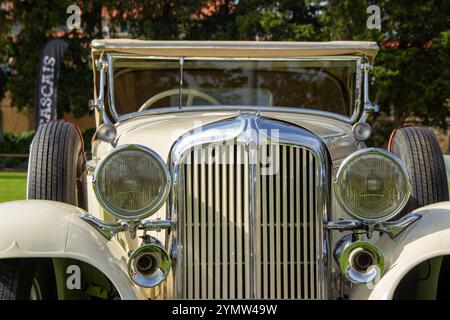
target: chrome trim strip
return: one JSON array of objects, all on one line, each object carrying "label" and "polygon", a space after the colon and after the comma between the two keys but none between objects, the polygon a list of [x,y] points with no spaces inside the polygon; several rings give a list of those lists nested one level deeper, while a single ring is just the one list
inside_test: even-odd
[{"label": "chrome trim strip", "polygon": [[111,54],[106,54],[107,60],[108,61],[107,66],[108,70],[107,74],[108,78],[108,90],[109,94],[108,95],[109,107],[111,114],[116,121],[120,122],[120,117],[116,111],[114,93],[114,89],[113,58]]},{"label": "chrome trim strip", "polygon": [[[185,61],[191,60],[195,60],[224,61],[312,61],[310,60],[319,61],[327,61],[331,60],[340,61],[354,60],[363,59],[363,56],[355,55],[329,55],[325,56],[315,56],[281,57],[277,56],[269,57],[236,57],[232,56],[226,57],[200,56],[184,56]],[[177,56],[171,56],[155,55],[141,54],[119,53],[106,53],[114,58],[122,58],[138,60],[142,59],[173,60],[177,60],[181,57]]]}]

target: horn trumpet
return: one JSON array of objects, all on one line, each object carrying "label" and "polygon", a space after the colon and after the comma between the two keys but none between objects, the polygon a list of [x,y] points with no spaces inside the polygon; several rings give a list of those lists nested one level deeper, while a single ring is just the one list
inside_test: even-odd
[{"label": "horn trumpet", "polygon": [[354,242],[352,242],[351,236],[346,236],[338,243],[335,252],[336,259],[344,276],[353,283],[358,284],[374,283],[378,281],[384,273],[385,269],[384,257],[378,247],[368,242],[359,240]]},{"label": "horn trumpet", "polygon": [[152,243],[143,245],[134,251],[131,255],[128,265],[128,269],[129,275],[133,282],[142,287],[151,288],[161,284],[166,279],[169,272],[171,263],[169,255],[159,242],[154,242]]}]

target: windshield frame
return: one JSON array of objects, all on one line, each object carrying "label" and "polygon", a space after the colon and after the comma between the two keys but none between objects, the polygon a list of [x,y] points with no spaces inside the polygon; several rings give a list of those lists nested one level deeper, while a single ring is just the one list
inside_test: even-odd
[{"label": "windshield frame", "polygon": [[[318,56],[291,58],[293,57],[193,57],[174,57],[161,56],[113,53],[106,53],[107,65],[107,87],[108,103],[111,115],[115,121],[119,122],[139,116],[150,114],[159,114],[180,112],[193,111],[226,111],[230,110],[253,111],[263,111],[282,112],[304,114],[323,116],[341,121],[351,123],[356,123],[359,119],[362,113],[363,79],[363,71],[361,67],[365,59],[363,56],[355,55]],[[262,106],[242,106],[238,105],[234,106],[225,105],[213,106],[167,107],[150,109],[123,114],[118,114],[115,106],[114,91],[114,59],[135,59],[137,60],[146,59],[182,61],[197,60],[216,60],[231,61],[235,60],[262,61],[321,61],[319,60],[328,61],[332,60],[339,61],[354,61],[356,69],[355,76],[355,91],[350,93],[355,95],[353,115],[349,116],[324,110],[310,109],[298,107]]]}]

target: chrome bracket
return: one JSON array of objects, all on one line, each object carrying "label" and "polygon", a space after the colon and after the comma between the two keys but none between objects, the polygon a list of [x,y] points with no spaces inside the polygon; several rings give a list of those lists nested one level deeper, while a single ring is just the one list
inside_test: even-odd
[{"label": "chrome bracket", "polygon": [[411,225],[423,216],[417,213],[412,213],[405,216],[395,221],[390,221],[381,223],[375,226],[375,231],[380,231],[378,232],[386,233],[391,239],[395,239],[401,233]]},{"label": "chrome bracket", "polygon": [[369,72],[373,69],[373,65],[367,62],[365,62],[360,65],[364,75],[364,111],[366,114],[364,118],[367,118],[367,113],[374,112],[379,112],[379,106],[376,104],[372,104],[372,103],[369,99]]},{"label": "chrome bracket", "polygon": [[107,60],[103,56],[103,52],[95,62],[95,67],[98,72],[100,76],[99,83],[99,91],[98,95],[95,100],[89,100],[89,109],[94,110],[92,109],[97,109],[101,114],[102,120],[105,124],[112,125],[112,123],[108,117],[106,112],[104,103],[105,99],[106,75],[106,70],[108,65]]},{"label": "chrome bracket", "polygon": [[97,71],[105,70],[108,66],[108,64],[107,60],[103,58],[103,53],[102,53],[99,58],[95,61],[95,66]]},{"label": "chrome bracket", "polygon": [[328,230],[349,231],[357,230],[365,228],[363,222],[356,220],[332,220],[326,222],[326,227]]},{"label": "chrome bracket", "polygon": [[90,214],[86,213],[87,214],[83,214],[80,218],[92,226],[98,231],[106,238],[109,240],[111,240],[113,236],[121,232],[125,231],[129,229],[129,225],[125,222],[123,221],[119,221],[116,223],[108,223],[96,218],[96,217]]},{"label": "chrome bracket", "polygon": [[124,221],[120,220],[115,223],[108,223],[101,220],[90,214],[86,213],[81,216],[81,219],[88,223],[92,226],[98,231],[106,238],[109,240],[111,240],[113,236],[121,232],[128,231],[130,232],[130,236],[133,240],[136,236],[138,230],[150,231],[154,231],[158,232],[162,230],[166,230],[171,228],[173,223],[169,220],[160,220],[162,219],[143,221]]},{"label": "chrome bracket", "polygon": [[423,216],[415,212],[407,215],[397,220],[393,221],[388,221],[375,224],[367,224],[361,221],[355,220],[334,220],[328,221],[324,224],[328,230],[346,231],[365,230],[366,234],[370,237],[373,232],[375,231],[387,234],[391,239],[395,239],[402,232],[419,219]]},{"label": "chrome bracket", "polygon": [[159,232],[162,230],[166,230],[171,228],[172,226],[172,221],[168,220],[164,220],[158,219],[156,220],[149,220],[145,221],[141,224],[140,229],[147,231],[154,231]]}]

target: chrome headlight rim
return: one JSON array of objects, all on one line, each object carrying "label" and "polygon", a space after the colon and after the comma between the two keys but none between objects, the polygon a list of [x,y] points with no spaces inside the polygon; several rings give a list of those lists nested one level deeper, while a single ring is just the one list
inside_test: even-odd
[{"label": "chrome headlight rim", "polygon": [[[117,147],[108,152],[98,163],[93,174],[92,184],[96,197],[100,204],[107,212],[120,219],[128,221],[132,221],[141,220],[151,216],[157,212],[164,204],[167,200],[170,191],[172,180],[169,170],[164,160],[153,150],[142,145],[134,144],[125,144]],[[114,209],[113,209],[102,199],[97,180],[100,171],[108,159],[115,154],[127,150],[138,150],[146,153],[155,158],[163,170],[166,181],[162,195],[160,198],[151,208],[133,216],[121,214],[123,213]]]},{"label": "chrome headlight rim", "polygon": [[[336,199],[342,209],[351,216],[363,222],[370,224],[374,224],[386,221],[391,219],[400,213],[406,205],[410,197],[412,190],[409,174],[405,165],[396,155],[386,150],[379,148],[372,147],[361,149],[347,156],[339,167],[333,184]],[[375,154],[383,156],[390,160],[399,168],[399,172],[401,173],[407,184],[404,197],[395,210],[388,214],[378,218],[370,218],[361,216],[351,210],[342,198],[339,188],[339,182],[343,174],[351,162],[359,158],[369,154]]]}]

